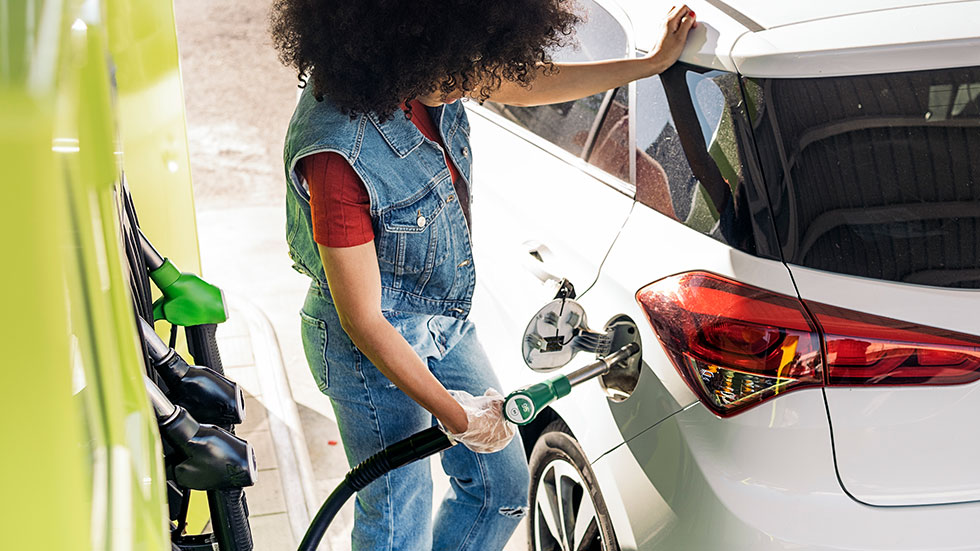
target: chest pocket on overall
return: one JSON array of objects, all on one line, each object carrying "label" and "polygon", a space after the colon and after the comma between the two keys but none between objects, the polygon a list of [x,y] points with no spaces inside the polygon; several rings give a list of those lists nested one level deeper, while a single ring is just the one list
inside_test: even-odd
[{"label": "chest pocket on overall", "polygon": [[[381,234],[378,246],[379,261],[391,265],[395,276],[394,287],[420,292],[437,266],[448,260],[451,252],[451,241],[448,218],[444,213],[446,204],[435,188],[431,188],[419,197],[402,204],[397,204],[382,212],[380,223]],[[400,277],[409,274],[418,276],[417,281],[407,281],[411,278]]]}]

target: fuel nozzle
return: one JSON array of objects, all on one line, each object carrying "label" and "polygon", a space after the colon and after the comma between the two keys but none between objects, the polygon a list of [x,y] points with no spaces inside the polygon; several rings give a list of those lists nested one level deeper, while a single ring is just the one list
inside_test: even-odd
[{"label": "fuel nozzle", "polygon": [[171,465],[175,481],[183,487],[196,490],[211,490],[246,487],[254,484],[257,479],[257,467],[254,449],[248,442],[214,425],[200,423],[182,407],[173,404],[152,380],[144,375],[144,382],[156,415],[161,435],[180,455]]},{"label": "fuel nozzle", "polygon": [[217,287],[205,281],[193,273],[181,272],[171,260],[162,256],[142,232],[138,230],[141,251],[151,279],[161,291],[162,296],[152,304],[154,320],[164,319],[175,325],[186,326],[221,323],[227,320],[228,314],[222,291]]},{"label": "fuel nozzle", "polygon": [[630,342],[614,352],[567,375],[559,375],[540,383],[533,384],[513,392],[504,401],[504,414],[509,421],[519,425],[525,425],[531,422],[542,409],[554,401],[569,394],[572,388],[584,382],[606,374],[616,367],[625,363],[640,351],[640,345],[636,342]]},{"label": "fuel nozzle", "polygon": [[154,367],[170,391],[169,397],[177,404],[185,408],[200,422],[218,425],[232,425],[240,423],[244,420],[244,395],[238,384],[209,368],[190,365],[161,339],[147,322],[140,319],[140,329]]}]

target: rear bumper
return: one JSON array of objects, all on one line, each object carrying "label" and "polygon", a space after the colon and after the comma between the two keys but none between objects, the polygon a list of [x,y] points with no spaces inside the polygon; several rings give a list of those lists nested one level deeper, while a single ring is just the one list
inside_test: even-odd
[{"label": "rear bumper", "polygon": [[980,514],[980,503],[915,507],[873,507],[855,501],[842,490],[835,471],[829,427],[821,389],[798,391],[726,420],[719,419],[698,404],[671,417],[606,454],[593,465],[623,549],[651,549],[806,550],[947,550],[980,549],[975,527]]}]

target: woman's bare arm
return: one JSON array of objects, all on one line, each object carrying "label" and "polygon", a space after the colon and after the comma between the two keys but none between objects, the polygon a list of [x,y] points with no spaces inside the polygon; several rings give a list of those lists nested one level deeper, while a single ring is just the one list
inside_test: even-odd
[{"label": "woman's bare arm", "polygon": [[466,430],[468,422],[465,411],[434,376],[405,339],[381,314],[381,289],[380,276],[374,241],[362,245],[338,248],[318,246],[331,293],[341,324],[354,343],[384,375],[410,397],[435,416],[453,433],[461,433]]},{"label": "woman's bare arm", "polygon": [[539,66],[538,75],[529,89],[507,80],[490,96],[489,101],[518,106],[531,106],[565,102],[585,97],[624,85],[632,81],[658,74],[670,67],[678,58],[685,44],[689,30],[696,25],[695,15],[685,4],[672,9],[665,20],[659,44],[646,57],[578,63],[555,63],[558,72],[546,73],[544,64]]}]

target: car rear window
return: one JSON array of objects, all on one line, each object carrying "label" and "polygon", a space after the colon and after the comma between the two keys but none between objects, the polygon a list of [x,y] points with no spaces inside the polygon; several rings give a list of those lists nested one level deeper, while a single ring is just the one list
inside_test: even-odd
[{"label": "car rear window", "polygon": [[958,288],[980,288],[980,66],[893,74],[807,79],[744,79],[744,88],[783,257],[787,262],[828,271],[906,283]]}]

